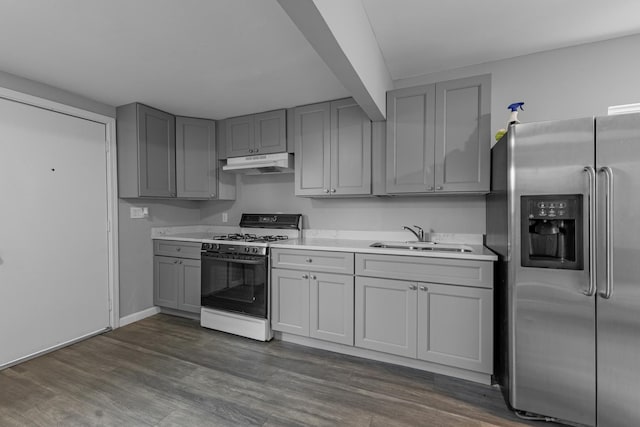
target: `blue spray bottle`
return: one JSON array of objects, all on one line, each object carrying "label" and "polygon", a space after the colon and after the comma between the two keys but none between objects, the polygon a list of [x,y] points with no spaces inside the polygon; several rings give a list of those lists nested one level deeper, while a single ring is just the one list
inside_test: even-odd
[{"label": "blue spray bottle", "polygon": [[[524,102],[517,102],[511,104],[507,107],[510,111],[510,114],[508,122],[507,127],[512,124],[516,124],[520,122],[517,117],[518,109],[523,110]],[[497,141],[508,131],[504,128],[500,128],[495,135],[495,140]]]},{"label": "blue spray bottle", "polygon": [[517,102],[509,105],[508,108],[511,112],[509,118],[508,125],[513,124],[520,123],[518,119],[517,118],[518,109],[522,110],[523,112],[523,108],[524,102]]}]

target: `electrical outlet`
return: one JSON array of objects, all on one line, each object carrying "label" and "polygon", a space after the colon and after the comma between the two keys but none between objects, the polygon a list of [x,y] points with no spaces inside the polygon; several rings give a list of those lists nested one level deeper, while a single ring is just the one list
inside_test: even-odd
[{"label": "electrical outlet", "polygon": [[223,212],[222,215],[222,222],[227,223],[228,221],[228,214],[227,212]]}]

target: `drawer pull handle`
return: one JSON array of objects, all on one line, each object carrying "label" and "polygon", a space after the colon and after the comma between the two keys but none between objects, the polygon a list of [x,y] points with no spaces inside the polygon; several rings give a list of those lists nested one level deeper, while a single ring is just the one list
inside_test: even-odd
[{"label": "drawer pull handle", "polygon": [[423,291],[428,291],[428,288],[425,286],[420,286],[420,290]]},{"label": "drawer pull handle", "polygon": [[411,290],[416,290],[417,288],[417,286],[415,285],[410,285],[409,288]]},{"label": "drawer pull handle", "polygon": [[181,248],[179,247],[175,249],[177,250],[175,251],[180,252],[181,250]]},{"label": "drawer pull handle", "polygon": [[312,275],[310,276],[312,280],[316,280],[316,276],[314,275]]},{"label": "drawer pull handle", "polygon": [[312,262],[312,259],[311,258],[307,258],[306,257],[305,262],[310,263]]},{"label": "drawer pull handle", "polygon": [[303,279],[307,279],[310,277],[306,274],[303,274],[302,277]]}]

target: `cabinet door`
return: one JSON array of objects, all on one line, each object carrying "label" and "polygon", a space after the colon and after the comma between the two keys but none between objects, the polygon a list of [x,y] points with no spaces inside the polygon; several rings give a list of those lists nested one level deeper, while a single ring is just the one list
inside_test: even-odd
[{"label": "cabinet door", "polygon": [[434,191],[435,182],[434,165],[435,109],[435,85],[428,85],[391,91],[387,93],[387,193],[421,193]]},{"label": "cabinet door", "polygon": [[180,269],[179,268],[180,279],[178,289],[179,294],[177,308],[184,311],[200,313],[201,309],[201,260],[181,259],[179,263]]},{"label": "cabinet door", "polygon": [[469,78],[450,81],[436,84],[435,179],[436,191],[455,192],[489,192],[490,166],[490,75]]},{"label": "cabinet door", "polygon": [[217,179],[217,166],[215,141],[215,122],[211,120],[176,117],[176,173],[177,197],[193,199],[207,199],[216,197]]},{"label": "cabinet door", "polygon": [[407,357],[416,358],[417,298],[417,287],[415,283],[395,280],[360,277],[356,277],[355,288],[355,346]]},{"label": "cabinet door", "polygon": [[175,121],[174,116],[141,104],[137,104],[138,157],[139,161],[138,179],[139,195],[153,197],[175,197],[176,193],[175,182]]},{"label": "cabinet door", "polygon": [[154,297],[153,299],[154,305],[171,308],[178,308],[178,284],[180,279],[180,275],[179,271],[180,267],[178,258],[159,256],[154,256]]},{"label": "cabinet door", "polygon": [[254,131],[253,127],[254,123],[252,114],[247,116],[244,116],[232,118],[226,120],[226,153],[227,157],[234,157],[247,156],[253,154],[254,142]]},{"label": "cabinet door", "polygon": [[296,108],[294,113],[295,129],[295,192],[296,196],[328,195],[330,190],[330,102],[311,105]]},{"label": "cabinet door", "polygon": [[487,373],[493,373],[493,292],[487,289],[425,283],[419,283],[418,302],[418,358],[427,361]]},{"label": "cabinet door", "polygon": [[310,336],[316,338],[348,345],[354,345],[354,327],[353,323],[354,309],[354,281],[353,276],[311,272],[310,277]]},{"label": "cabinet door", "polygon": [[300,271],[293,271],[278,269],[272,269],[271,272],[271,308],[272,312],[271,319],[272,329],[275,330],[305,336],[309,336],[309,277],[308,273]]},{"label": "cabinet door", "polygon": [[254,115],[254,153],[263,153],[261,154],[287,152],[286,142],[286,110],[278,110]]},{"label": "cabinet door", "polygon": [[331,136],[330,149],[331,181],[330,193],[338,195],[352,195],[371,194],[371,122],[357,103],[352,99],[331,102]]}]

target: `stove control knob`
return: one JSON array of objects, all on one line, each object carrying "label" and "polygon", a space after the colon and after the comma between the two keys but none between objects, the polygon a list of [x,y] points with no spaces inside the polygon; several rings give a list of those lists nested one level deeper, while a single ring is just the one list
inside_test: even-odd
[{"label": "stove control knob", "polygon": [[250,248],[249,247],[245,247],[244,250],[245,252],[249,252],[250,250]]},{"label": "stove control knob", "polygon": [[258,249],[259,248],[256,247],[252,248],[252,252],[255,253],[259,252],[258,251]]}]

